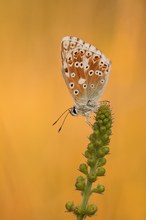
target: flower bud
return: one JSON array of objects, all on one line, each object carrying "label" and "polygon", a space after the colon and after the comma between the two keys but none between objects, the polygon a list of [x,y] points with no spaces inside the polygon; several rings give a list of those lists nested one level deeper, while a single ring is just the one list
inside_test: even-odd
[{"label": "flower bud", "polygon": [[85,163],[81,163],[83,164],[80,164],[79,169],[79,171],[85,174],[88,174],[88,168],[86,164]]},{"label": "flower bud", "polygon": [[93,135],[96,140],[99,135],[99,130],[95,130],[93,134]]},{"label": "flower bud", "polygon": [[81,206],[76,206],[74,209],[74,214],[78,215],[76,216],[80,215],[84,215],[85,213],[83,209],[82,210]]},{"label": "flower bud", "polygon": [[87,158],[91,158],[92,157],[91,153],[87,150],[85,152],[85,157]]},{"label": "flower bud", "polygon": [[106,118],[103,120],[103,124],[106,125],[107,125],[108,121],[109,121],[108,118]]},{"label": "flower bud", "polygon": [[90,157],[87,161],[88,165],[91,167],[93,167],[96,163],[97,162],[96,158],[91,158],[90,160]]},{"label": "flower bud", "polygon": [[77,191],[78,190],[83,191],[85,187],[85,180],[82,176],[78,176],[80,177],[77,177],[75,185]]},{"label": "flower bud", "polygon": [[102,185],[97,185],[97,187],[92,190],[92,192],[101,194],[105,191],[105,187]]},{"label": "flower bud", "polygon": [[112,123],[110,122],[109,121],[106,125],[107,130],[108,129],[111,128]]},{"label": "flower bud", "polygon": [[105,119],[105,115],[103,114],[101,114],[100,117],[100,119],[103,119],[101,120]]},{"label": "flower bud", "polygon": [[104,176],[104,175],[106,171],[104,167],[99,167],[97,170],[96,174],[98,175],[96,176]]},{"label": "flower bud", "polygon": [[108,129],[106,132],[107,135],[108,133],[109,137],[112,133],[111,129]]},{"label": "flower bud", "polygon": [[94,130],[97,130],[99,128],[97,122],[95,122],[93,126]]},{"label": "flower bud", "polygon": [[105,126],[101,126],[100,129],[100,131],[102,134],[106,132],[106,127]]},{"label": "flower bud", "polygon": [[104,157],[105,155],[105,150],[104,152],[103,148],[101,148],[97,150],[97,157],[100,158]]},{"label": "flower bud", "polygon": [[109,140],[109,135],[108,134],[104,134],[102,137],[102,140],[107,143]]},{"label": "flower bud", "polygon": [[106,164],[106,158],[99,158],[98,161],[98,167],[103,166]]},{"label": "flower bud", "polygon": [[108,119],[111,115],[111,114],[109,110],[108,109],[105,113],[105,115]]},{"label": "flower bud", "polygon": [[89,140],[92,142],[96,141],[95,140],[94,134],[92,134],[89,136]]},{"label": "flower bud", "polygon": [[81,176],[78,176],[76,180],[79,182],[81,182],[85,180],[85,178]]},{"label": "flower bud", "polygon": [[95,144],[94,142],[96,148],[98,148],[102,146],[103,146],[103,144],[102,140],[97,140],[99,139],[95,140]]},{"label": "flower bud", "polygon": [[93,173],[95,174],[88,174],[88,180],[91,182],[95,182],[97,179],[97,174]]},{"label": "flower bud", "polygon": [[65,206],[68,212],[72,212],[74,209],[74,203],[70,201],[66,203]]},{"label": "flower bud", "polygon": [[92,204],[88,205],[88,206],[86,210],[86,214],[87,216],[91,216],[95,214],[97,211],[97,206],[93,204]]},{"label": "flower bud", "polygon": [[97,123],[99,127],[102,126],[103,122],[100,118],[97,122]]},{"label": "flower bud", "polygon": [[102,150],[104,151],[105,155],[109,153],[110,150],[109,147],[103,147]]},{"label": "flower bud", "polygon": [[87,148],[89,152],[93,152],[94,151],[94,147],[93,143],[89,143]]},{"label": "flower bud", "polygon": [[95,118],[97,122],[99,120],[100,116],[101,112],[102,113],[98,108],[98,111]]}]

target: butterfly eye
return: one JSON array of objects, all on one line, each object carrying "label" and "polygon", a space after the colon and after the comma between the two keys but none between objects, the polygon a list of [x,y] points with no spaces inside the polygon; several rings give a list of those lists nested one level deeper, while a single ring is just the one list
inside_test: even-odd
[{"label": "butterfly eye", "polygon": [[79,93],[79,91],[78,90],[74,90],[74,95],[78,95]]},{"label": "butterfly eye", "polygon": [[71,110],[71,112],[70,110],[71,115],[76,116],[78,113],[76,107],[74,106]]},{"label": "butterfly eye", "polygon": [[71,77],[74,78],[75,77],[75,73],[73,73],[75,72],[71,73]]},{"label": "butterfly eye", "polygon": [[86,57],[88,58],[93,54],[89,51],[86,52]]},{"label": "butterfly eye", "polygon": [[80,68],[83,68],[83,62],[80,62]]},{"label": "butterfly eye", "polygon": [[83,86],[84,90],[85,89],[87,88],[87,84],[84,83]]},{"label": "butterfly eye", "polygon": [[85,52],[84,50],[80,50],[81,57],[82,56],[86,53]]},{"label": "butterfly eye", "polygon": [[103,78],[102,80],[101,78],[100,83],[103,84],[105,80]]},{"label": "butterfly eye", "polygon": [[91,84],[90,87],[93,88],[94,88],[94,84]]},{"label": "butterfly eye", "polygon": [[95,73],[93,72],[95,71],[91,70],[88,72],[89,76],[91,76]]},{"label": "butterfly eye", "polygon": [[102,76],[102,71],[100,71],[96,70],[95,73],[96,75],[101,76]]},{"label": "butterfly eye", "polygon": [[68,84],[70,85],[69,86],[71,89],[74,88],[74,83],[72,82]]},{"label": "butterfly eye", "polygon": [[74,64],[77,69],[79,66],[79,62],[75,62],[75,64]]}]

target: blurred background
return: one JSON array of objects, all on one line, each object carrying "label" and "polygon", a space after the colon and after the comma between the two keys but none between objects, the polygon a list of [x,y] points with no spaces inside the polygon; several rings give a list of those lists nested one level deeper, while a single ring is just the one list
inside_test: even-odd
[{"label": "blurred background", "polygon": [[34,0],[30,1],[26,0],[1,1],[0,10],[0,125],[0,220],[29,220],[68,219],[72,220],[76,218],[65,212],[64,204],[69,200],[79,204],[81,200],[80,192],[75,191],[74,186],[75,179],[79,175],[78,166],[85,161],[83,154],[86,148],[91,130],[82,117],[73,117],[69,116],[60,135],[57,131],[61,122],[52,128],[52,124],[62,112],[74,104],[68,92],[61,73],[60,44],[62,37],[67,35],[76,36],[96,46],[112,61],[112,68],[108,85],[101,100],[110,100],[114,115],[114,126],[110,146],[111,150],[106,167],[107,172],[105,178],[100,178],[99,182],[105,184],[106,190],[104,196],[96,195],[90,200],[98,205],[99,211],[93,219],[112,220],[146,220],[146,214],[146,140],[145,135],[146,117],[145,113],[146,109],[146,78],[145,69],[146,48],[144,47],[146,36],[145,24],[146,18],[146,0],[89,0],[69,1],[49,0]]}]

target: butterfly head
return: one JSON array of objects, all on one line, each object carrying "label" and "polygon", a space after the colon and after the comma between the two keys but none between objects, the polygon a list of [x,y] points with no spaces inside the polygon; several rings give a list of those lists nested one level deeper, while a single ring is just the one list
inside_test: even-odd
[{"label": "butterfly head", "polygon": [[73,106],[73,107],[69,109],[70,114],[73,116],[78,116],[78,112],[76,106]]},{"label": "butterfly head", "polygon": [[66,116],[65,116],[61,125],[58,131],[59,132],[60,132],[68,115],[71,114],[72,116],[76,116],[79,115],[78,110],[77,112],[77,107],[75,106],[72,107],[64,111],[59,117],[53,124],[54,125],[61,119],[59,118],[63,118],[62,117],[66,112]]}]

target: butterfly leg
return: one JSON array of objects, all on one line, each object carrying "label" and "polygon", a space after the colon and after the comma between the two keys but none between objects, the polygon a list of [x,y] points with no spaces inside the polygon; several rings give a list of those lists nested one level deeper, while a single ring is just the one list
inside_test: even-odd
[{"label": "butterfly leg", "polygon": [[93,129],[93,126],[89,120],[90,116],[88,114],[85,118],[86,123]]},{"label": "butterfly leg", "polygon": [[106,100],[102,100],[104,101],[99,101],[99,105],[102,106],[100,105],[105,105],[110,106],[110,101]]}]

